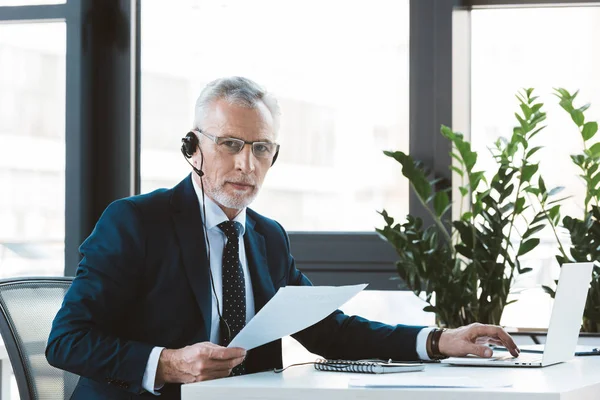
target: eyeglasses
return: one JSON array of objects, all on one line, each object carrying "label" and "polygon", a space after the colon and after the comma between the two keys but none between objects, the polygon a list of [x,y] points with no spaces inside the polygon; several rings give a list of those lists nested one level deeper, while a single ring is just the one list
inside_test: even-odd
[{"label": "eyeglasses", "polygon": [[234,155],[240,153],[246,144],[251,145],[254,156],[260,159],[273,159],[279,150],[280,145],[276,143],[258,141],[252,142],[230,137],[220,137],[208,134],[198,128],[197,131],[214,142],[217,146],[218,151],[231,155]]}]

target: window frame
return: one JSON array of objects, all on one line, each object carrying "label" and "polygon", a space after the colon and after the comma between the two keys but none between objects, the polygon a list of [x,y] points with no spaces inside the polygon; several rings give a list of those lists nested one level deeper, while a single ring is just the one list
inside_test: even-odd
[{"label": "window frame", "polygon": [[[74,275],[80,258],[79,245],[91,232],[102,212],[112,200],[140,193],[140,0],[69,0],[63,5],[0,6],[0,22],[38,22],[65,21],[67,26],[66,130],[65,275]],[[450,143],[439,135],[440,124],[446,124],[461,130],[469,137],[470,108],[468,92],[470,72],[464,58],[469,56],[470,10],[483,7],[565,7],[599,5],[598,1],[581,0],[574,4],[551,0],[455,0],[442,2],[434,0],[410,0],[409,153],[429,166],[436,176],[444,178],[444,185],[452,185],[450,149]],[[317,284],[334,284],[371,282],[370,289],[396,289],[401,282],[389,279],[397,276],[394,265],[396,258],[395,251],[374,232],[290,232],[289,236],[297,265]],[[409,212],[431,223],[429,215],[411,190],[409,198]],[[113,29],[105,23],[108,17],[119,29]]]}]

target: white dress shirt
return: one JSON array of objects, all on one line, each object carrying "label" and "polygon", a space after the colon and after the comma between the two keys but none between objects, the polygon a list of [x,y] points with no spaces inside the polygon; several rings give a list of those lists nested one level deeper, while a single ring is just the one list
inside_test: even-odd
[{"label": "white dress shirt", "polygon": [[[205,195],[206,207],[206,227],[210,244],[210,266],[219,307],[219,311],[222,316],[222,254],[227,238],[217,225],[229,219],[219,206],[209,197]],[[233,219],[243,226],[239,242],[240,261],[244,271],[246,294],[246,324],[254,316],[255,312],[254,298],[243,238],[246,222],[246,207]],[[155,385],[156,372],[160,355],[164,347],[154,347],[149,357],[143,379],[142,387],[149,392],[156,395],[161,395],[155,391],[162,388]],[[219,343],[220,333],[219,314],[217,310],[217,302],[213,293],[210,340],[213,343]],[[433,328],[424,328],[417,334],[416,347],[418,355],[422,360],[429,360],[426,349],[426,340],[429,333]],[[200,213],[203,218],[202,206],[203,202],[201,189],[192,178],[193,185],[200,205]],[[200,225],[197,229],[204,229]]]},{"label": "white dress shirt", "polygon": [[[229,219],[221,208],[211,199],[205,195],[206,207],[206,228],[210,246],[210,265],[215,291],[210,288],[212,296],[211,325],[210,342],[218,344],[220,337],[219,313],[223,314],[222,279],[222,262],[223,252],[226,242],[226,236],[217,225]],[[249,272],[243,237],[246,223],[246,207],[232,220],[241,223],[242,231],[239,237],[239,249],[240,261],[244,272],[246,297],[246,324],[255,315],[255,308],[251,277]],[[151,352],[144,375],[142,387],[151,393],[159,395],[156,390],[161,388],[155,385],[156,372],[160,355],[164,347],[155,347]],[[192,178],[193,185],[199,201],[201,216],[204,220],[203,202],[201,189]],[[202,225],[197,228],[203,230]],[[217,312],[217,303],[219,308]]]}]

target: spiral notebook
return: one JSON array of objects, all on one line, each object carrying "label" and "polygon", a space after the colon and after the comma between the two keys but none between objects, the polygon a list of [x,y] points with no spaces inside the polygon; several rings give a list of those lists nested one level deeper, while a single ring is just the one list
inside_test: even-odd
[{"label": "spiral notebook", "polygon": [[319,359],[314,364],[315,369],[322,371],[347,372],[379,374],[421,371],[424,369],[424,364],[420,363],[403,363],[381,360],[361,360],[357,361],[343,360],[335,360]]}]

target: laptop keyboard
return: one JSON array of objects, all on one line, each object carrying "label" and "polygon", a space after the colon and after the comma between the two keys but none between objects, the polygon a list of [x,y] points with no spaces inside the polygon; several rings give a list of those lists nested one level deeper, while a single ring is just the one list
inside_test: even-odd
[{"label": "laptop keyboard", "polygon": [[517,363],[534,363],[541,362],[543,357],[539,356],[541,355],[528,353],[528,354],[521,353],[518,357],[514,357],[509,354],[500,356],[496,356],[491,359],[494,361],[501,361]]}]

